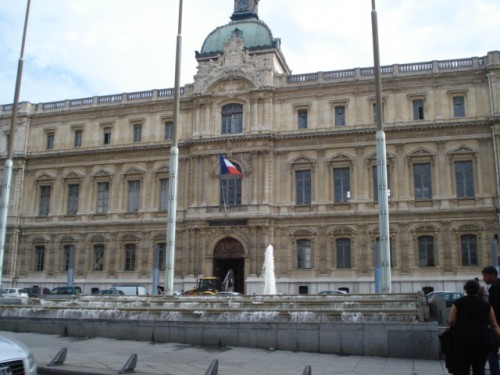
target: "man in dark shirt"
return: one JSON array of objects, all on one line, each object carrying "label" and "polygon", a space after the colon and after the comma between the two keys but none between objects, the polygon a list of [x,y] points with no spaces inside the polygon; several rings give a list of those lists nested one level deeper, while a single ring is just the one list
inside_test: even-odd
[{"label": "man in dark shirt", "polygon": [[[498,277],[498,271],[494,266],[489,266],[482,269],[483,281],[489,286],[488,291],[488,297],[490,305],[492,306],[494,310],[497,323],[500,322],[500,280]],[[498,354],[499,344],[497,339],[492,335],[491,349],[488,357],[488,361],[491,375],[500,375],[500,367],[498,361]]]}]

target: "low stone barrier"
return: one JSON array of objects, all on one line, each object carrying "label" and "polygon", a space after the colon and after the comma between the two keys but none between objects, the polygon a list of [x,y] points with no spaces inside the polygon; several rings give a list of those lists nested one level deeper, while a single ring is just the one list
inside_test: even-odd
[{"label": "low stone barrier", "polygon": [[422,322],[419,300],[415,294],[363,295],[302,297],[298,296],[239,296],[234,298],[210,297],[173,297],[163,296],[100,298],[92,296],[84,296],[64,301],[32,299],[28,305],[10,306],[0,306],[0,330],[52,334],[74,337],[104,337],[118,339],[157,342],[173,342],[195,345],[244,347],[351,355],[429,359],[439,359],[438,322]]},{"label": "low stone barrier", "polygon": [[27,332],[47,334],[56,334],[73,337],[102,337],[126,340],[148,341],[157,343],[170,342],[198,345],[232,346],[297,351],[327,353],[343,355],[359,355],[404,358],[439,359],[438,326],[437,322],[420,323],[303,323],[215,322],[124,321],[106,320],[31,318],[1,317],[0,322],[0,330],[16,332]]}]

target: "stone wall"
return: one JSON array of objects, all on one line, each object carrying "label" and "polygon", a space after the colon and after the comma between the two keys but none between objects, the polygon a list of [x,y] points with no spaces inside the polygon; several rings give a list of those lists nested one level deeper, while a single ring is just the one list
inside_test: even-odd
[{"label": "stone wall", "polygon": [[383,323],[274,323],[248,322],[243,323],[227,322],[192,322],[99,320],[75,319],[52,319],[3,317],[0,321],[0,330],[48,334],[57,334],[74,337],[103,337],[119,339],[158,342],[173,342],[196,345],[213,346],[231,346],[296,351],[327,353],[342,355],[354,355],[422,359],[439,359],[438,322],[422,323],[399,323],[395,322]]}]

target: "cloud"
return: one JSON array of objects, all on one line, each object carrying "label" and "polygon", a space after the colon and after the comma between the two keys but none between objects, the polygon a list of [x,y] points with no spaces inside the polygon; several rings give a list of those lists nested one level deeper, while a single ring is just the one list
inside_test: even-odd
[{"label": "cloud", "polygon": [[[178,14],[178,0],[45,0],[32,2],[26,47],[21,100],[42,102],[126,92],[173,87]],[[382,65],[481,56],[498,47],[494,44],[500,39],[500,23],[496,20],[500,12],[500,3],[496,0],[383,0],[377,4]],[[261,0],[259,6],[259,18],[267,23],[276,38],[281,38],[283,53],[294,74],[373,66],[371,31],[371,2],[367,0],[344,1],[338,0]],[[184,0],[182,32],[181,84],[191,83],[196,72],[195,51],[200,50],[206,36],[217,27],[228,23],[233,7],[233,0]],[[26,4],[20,1],[1,0],[0,23],[0,103],[12,102]]]}]

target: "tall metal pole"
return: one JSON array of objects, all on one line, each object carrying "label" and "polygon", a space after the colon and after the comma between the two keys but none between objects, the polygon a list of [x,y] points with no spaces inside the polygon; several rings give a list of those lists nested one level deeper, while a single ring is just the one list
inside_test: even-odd
[{"label": "tall metal pole", "polygon": [[178,183],[177,179],[178,165],[178,149],[177,145],[178,141],[177,133],[179,114],[180,90],[180,82],[181,48],[182,35],[181,37],[182,23],[182,12],[183,0],[179,0],[179,7],[178,30],[176,52],[174,107],[174,111],[172,135],[172,145],[170,151],[169,174],[168,205],[167,229],[166,236],[167,242],[165,262],[165,295],[173,295],[174,281],[175,251],[176,217],[177,205],[177,189]]},{"label": "tall metal pole", "polygon": [[377,15],[375,7],[375,0],[372,0],[372,10],[371,14],[372,22],[373,49],[374,57],[374,68],[376,95],[376,120],[377,124],[376,141],[377,175],[378,204],[379,208],[379,246],[381,266],[380,283],[381,284],[379,290],[383,293],[391,293],[392,289],[390,254],[389,220],[388,205],[387,171],[385,134],[383,130],[383,113],[381,89],[380,63],[379,52]]},{"label": "tall metal pole", "polygon": [[7,154],[4,169],[4,174],[0,207],[0,288],[2,285],[3,269],[4,253],[7,227],[8,209],[10,197],[13,163],[13,152],[17,122],[17,116],[19,101],[21,83],[23,67],[24,50],[29,16],[30,4],[31,0],[27,0],[27,4],[21,48],[20,57],[18,62],[18,66],[15,90],[10,129]]}]

